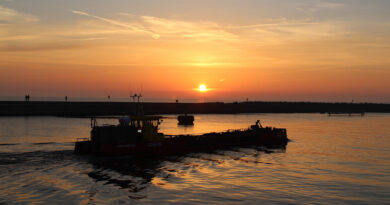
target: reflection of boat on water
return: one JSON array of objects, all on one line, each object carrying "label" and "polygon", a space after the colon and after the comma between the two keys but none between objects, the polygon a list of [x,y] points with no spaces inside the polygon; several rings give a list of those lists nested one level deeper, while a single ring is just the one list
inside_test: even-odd
[{"label": "reflection of boat on water", "polygon": [[178,119],[178,124],[181,125],[193,125],[194,123],[194,116],[192,115],[183,114],[185,115],[180,115],[176,118]]},{"label": "reflection of boat on water", "polygon": [[75,152],[82,154],[107,155],[139,155],[143,156],[148,155],[167,155],[184,153],[188,152],[205,151],[216,149],[221,149],[236,146],[258,145],[271,146],[284,146],[288,143],[286,129],[282,129],[269,127],[262,127],[259,121],[254,125],[246,129],[236,130],[230,130],[223,132],[216,132],[199,135],[165,135],[157,131],[162,117],[158,116],[130,116],[119,118],[119,125],[106,125],[98,126],[96,122],[96,118],[91,119],[91,139],[78,140],[75,144]]},{"label": "reflection of boat on water", "polygon": [[132,199],[141,199],[146,197],[143,189],[147,188],[157,173],[161,172],[161,165],[163,158],[144,158],[140,159],[134,158],[111,157],[104,159],[100,158],[96,159],[92,158],[89,162],[93,165],[93,169],[87,173],[89,177],[96,181],[102,181],[106,184],[111,184],[120,187],[121,189],[125,189],[129,191],[128,197]]},{"label": "reflection of boat on water", "polygon": [[[126,156],[122,157],[90,157],[86,158],[93,168],[85,172],[93,180],[101,184],[117,186],[121,189],[126,190],[129,198],[137,200],[147,198],[150,193],[148,189],[152,186],[163,186],[170,183],[174,184],[180,182],[177,177],[181,178],[185,175],[192,178],[194,173],[187,173],[188,170],[201,170],[206,167],[223,164],[231,164],[233,160],[241,164],[252,164],[256,165],[260,163],[268,163],[260,156],[275,153],[284,153],[286,149],[282,148],[270,149],[260,146],[251,146],[248,148],[236,148],[221,150],[217,150],[205,153],[190,153],[183,156],[163,156],[141,157]],[[93,195],[97,192],[91,192],[91,198],[95,198]]]}]

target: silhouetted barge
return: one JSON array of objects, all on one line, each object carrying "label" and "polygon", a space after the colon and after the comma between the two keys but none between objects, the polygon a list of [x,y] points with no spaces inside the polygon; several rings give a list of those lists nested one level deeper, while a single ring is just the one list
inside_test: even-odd
[{"label": "silhouetted barge", "polygon": [[125,117],[119,119],[119,125],[107,125],[97,126],[96,119],[91,119],[91,139],[79,139],[75,144],[75,152],[79,154],[111,155],[167,155],[201,151],[206,151],[237,146],[262,145],[276,147],[286,146],[288,141],[286,129],[282,129],[269,127],[262,127],[259,121],[254,125],[246,129],[238,130],[230,130],[223,132],[216,132],[199,135],[165,135],[158,132],[158,126],[162,117],[154,116],[136,116],[134,117]]}]

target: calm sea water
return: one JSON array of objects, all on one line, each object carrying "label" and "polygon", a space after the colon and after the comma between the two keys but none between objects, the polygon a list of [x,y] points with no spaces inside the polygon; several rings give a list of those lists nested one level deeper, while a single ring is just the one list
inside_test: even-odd
[{"label": "calm sea water", "polygon": [[[0,117],[0,203],[11,204],[17,203],[36,204],[163,204],[171,203],[190,204],[271,204],[390,204],[390,114],[369,114],[363,117],[331,117],[319,114],[251,114],[249,115],[196,115],[194,127],[178,127],[175,119],[165,119],[160,131],[167,134],[200,133],[247,127],[258,119],[265,125],[287,128],[288,136],[291,140],[285,149],[266,150],[260,147],[238,148],[230,150],[217,150],[211,153],[195,153],[182,156],[163,157],[156,159],[135,159],[129,156],[118,158],[96,158],[85,156],[77,156],[72,153],[73,143],[77,137],[89,137],[90,119],[43,117]],[[114,123],[111,119],[99,123]]]}]

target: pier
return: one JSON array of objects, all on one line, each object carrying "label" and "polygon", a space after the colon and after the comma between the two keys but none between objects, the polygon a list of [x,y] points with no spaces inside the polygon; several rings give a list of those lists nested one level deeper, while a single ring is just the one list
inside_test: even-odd
[{"label": "pier", "polygon": [[[328,103],[306,102],[240,102],[226,103],[220,102],[198,103],[165,103],[143,102],[139,104],[143,107],[144,114],[186,114],[227,114],[250,113],[331,113],[347,113],[351,110],[359,110],[359,113],[367,113],[371,112],[384,113],[390,113],[390,104],[360,103]],[[129,102],[79,102],[31,101],[27,102],[19,101],[0,101],[0,116],[57,116],[80,117],[118,115],[126,115],[133,114],[137,103]]]}]

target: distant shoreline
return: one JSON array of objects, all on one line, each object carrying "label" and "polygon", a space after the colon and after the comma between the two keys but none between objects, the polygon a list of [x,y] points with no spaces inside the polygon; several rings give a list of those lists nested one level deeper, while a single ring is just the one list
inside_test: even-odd
[{"label": "distant shoreline", "polygon": [[[140,104],[143,108],[144,114],[151,115],[174,114],[228,114],[251,113],[325,113],[346,114],[367,113],[371,112],[382,113],[390,113],[390,104],[370,103],[331,103],[309,102],[252,102],[240,102],[228,103],[218,102],[196,103],[169,103],[147,102],[141,102]],[[32,101],[28,102],[20,101],[0,101],[0,116],[55,116],[80,117],[118,115],[132,115],[136,109],[137,104],[132,102],[68,102],[46,101]]]}]

